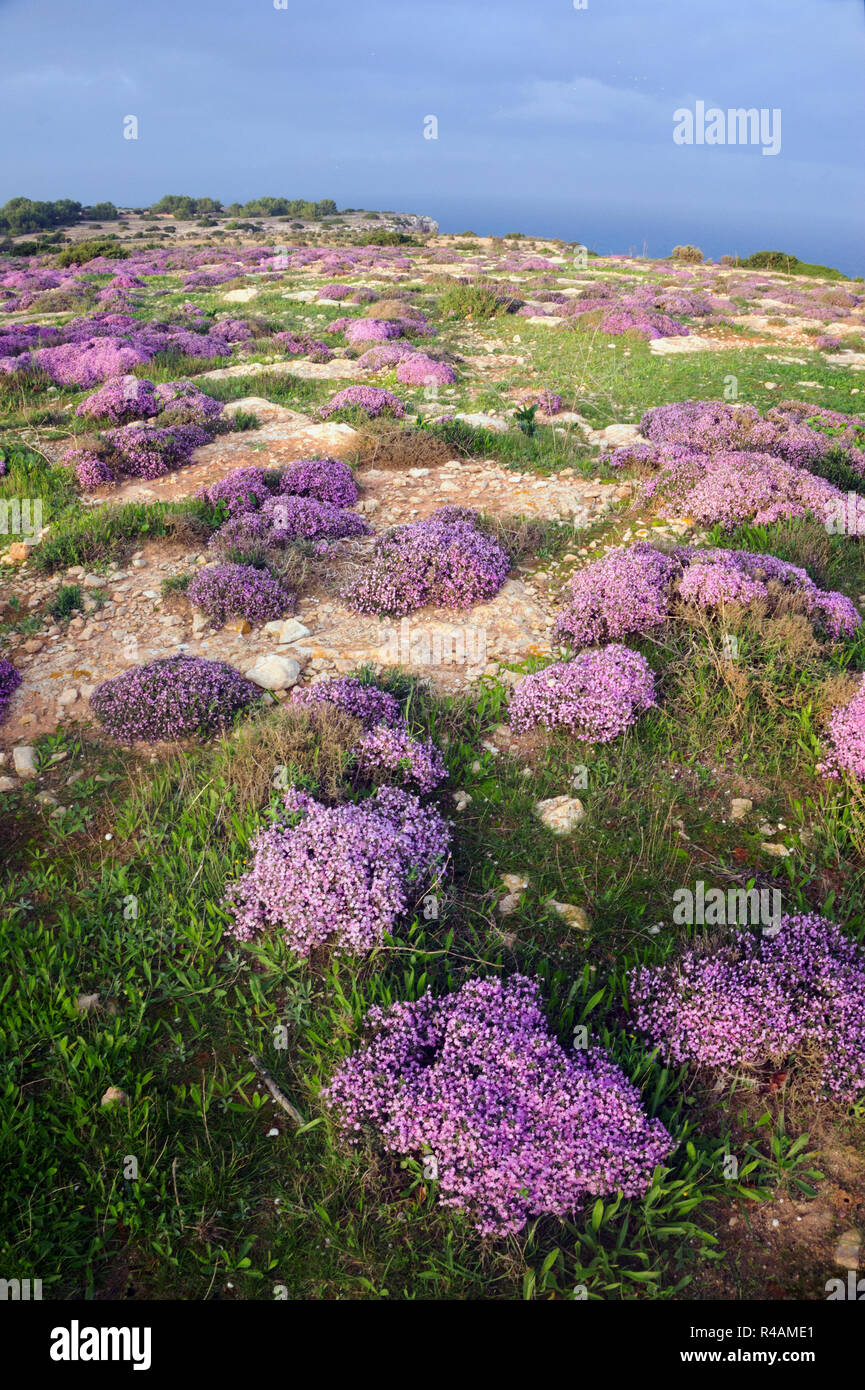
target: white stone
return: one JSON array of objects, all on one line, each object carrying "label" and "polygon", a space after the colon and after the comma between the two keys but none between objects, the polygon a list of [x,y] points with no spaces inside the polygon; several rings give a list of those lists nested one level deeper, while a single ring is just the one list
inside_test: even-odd
[{"label": "white stone", "polygon": [[35,750],[32,746],[24,745],[18,745],[13,748],[12,753],[14,770],[19,778],[29,778],[38,776],[34,761]]},{"label": "white stone", "polygon": [[585,809],[581,800],[565,795],[555,797],[540,801],[534,806],[534,812],[545,826],[556,834],[563,835],[567,834],[584,818]]},{"label": "white stone", "polygon": [[859,1266],[861,1249],[861,1233],[854,1228],[845,1232],[839,1237],[834,1254],[834,1263],[848,1270],[858,1270]]},{"label": "white stone", "polygon": [[521,875],[508,873],[501,876],[502,883],[509,893],[518,893],[525,890],[529,885],[529,879]]},{"label": "white stone", "polygon": [[310,629],[298,620],[294,618],[290,618],[278,625],[279,630],[278,641],[280,645],[286,645],[297,641],[310,635]]},{"label": "white stone", "polygon": [[731,798],[731,819],[734,821],[741,821],[753,808],[753,803],[750,798],[740,797]]},{"label": "white stone", "polygon": [[301,669],[299,663],[292,658],[273,654],[259,657],[251,668],[244,672],[245,676],[263,689],[278,691],[289,688],[297,682]]},{"label": "white stone", "polygon": [[591,921],[585,909],[577,905],[559,902],[553,899],[548,899],[546,905],[558,914],[569,925],[583,931],[588,931],[591,927]]}]

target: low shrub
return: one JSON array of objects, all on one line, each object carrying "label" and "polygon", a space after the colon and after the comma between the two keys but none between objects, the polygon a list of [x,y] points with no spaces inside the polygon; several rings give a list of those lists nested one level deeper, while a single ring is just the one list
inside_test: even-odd
[{"label": "low shrub", "polygon": [[222,626],[231,618],[243,618],[253,625],[281,618],[294,607],[295,598],[274,576],[262,569],[240,564],[220,564],[202,568],[196,573],[188,587],[187,594],[192,605],[202,610],[216,626]]},{"label": "low shrub", "polygon": [[285,822],[268,826],[252,841],[252,868],[228,888],[225,904],[234,921],[228,934],[246,942],[275,929],[298,955],[306,957],[315,948],[329,942],[354,953],[364,953],[383,942],[400,915],[409,909],[413,895],[447,859],[450,833],[435,808],[423,806],[414,796],[399,788],[383,787],[362,803],[327,807],[293,788],[284,797]]},{"label": "low shrub", "polygon": [[617,643],[581,653],[573,661],[555,663],[522,679],[515,687],[510,704],[510,725],[516,733],[539,727],[566,729],[577,737],[590,742],[610,742],[631,727],[642,713],[656,705],[654,676],[643,655]]},{"label": "low shrub", "polygon": [[436,998],[429,991],[416,1001],[372,1009],[365,1020],[370,1040],[340,1066],[322,1095],[345,1137],[356,1145],[370,1132],[386,1151],[435,1163],[441,1205],[463,1210],[481,1234],[495,1236],[521,1231],[528,1220],[546,1214],[570,1218],[592,1197],[618,1192],[639,1197],[650,1188],[654,1168],[668,1157],[674,1144],[659,1120],[646,1117],[638,1092],[599,1045],[567,1052],[547,1029],[536,982],[516,974],[507,980],[473,979],[451,994]]},{"label": "low shrub", "polygon": [[725,940],[694,944],[662,966],[636,968],[629,977],[634,1021],[669,1063],[689,1062],[729,1074],[735,1069],[786,1068],[795,1062],[815,1071],[815,1093],[851,1103],[865,1090],[865,958],[856,943],[844,937],[838,927],[816,914],[786,915],[760,936],[744,930]]},{"label": "low shrub", "polygon": [[227,664],[202,658],[182,655],[156,660],[134,667],[98,685],[90,697],[91,709],[105,732],[122,742],[172,740],[189,737],[200,738],[225,730],[238,714],[260,698],[262,691]]}]

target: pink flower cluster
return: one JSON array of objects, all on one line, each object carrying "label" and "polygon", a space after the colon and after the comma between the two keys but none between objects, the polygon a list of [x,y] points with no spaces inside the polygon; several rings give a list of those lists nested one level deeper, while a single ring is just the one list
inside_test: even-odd
[{"label": "pink flower cluster", "polygon": [[380,320],[372,318],[361,318],[350,320],[344,330],[345,339],[351,346],[363,342],[382,342],[403,336],[403,326],[401,320]]},{"label": "pink flower cluster", "polygon": [[277,332],[274,336],[283,346],[284,350],[288,356],[299,356],[308,355],[312,361],[319,363],[331,361],[334,355],[327,345],[306,335],[289,332]]},{"label": "pink flower cluster", "polygon": [[365,1020],[371,1039],[340,1066],[322,1095],[346,1138],[358,1144],[369,1131],[388,1153],[413,1156],[433,1165],[442,1205],[463,1210],[481,1234],[497,1236],[520,1231],[531,1218],[543,1215],[572,1216],[592,1197],[621,1192],[627,1197],[641,1197],[649,1187],[655,1166],[664,1162],[675,1146],[660,1121],[646,1117],[638,1092],[599,1045],[568,1053],[548,1030],[536,982],[517,975],[505,982],[495,979],[473,979],[452,994],[436,998],[429,991],[416,1001],[372,1009]]},{"label": "pink flower cluster", "polygon": [[666,514],[689,518],[705,524],[719,524],[729,531],[742,523],[768,524],[788,518],[800,518],[812,513],[827,526],[835,526],[846,495],[831,483],[769,454],[745,451],[710,454],[675,445],[637,446],[616,451],[608,461],[613,468],[631,464],[657,469],[640,487],[640,501],[647,502],[658,496],[663,499]]},{"label": "pink flower cluster", "polygon": [[238,713],[261,697],[262,691],[228,664],[197,657],[179,655],[136,666],[99,684],[90,697],[90,706],[99,722],[108,734],[124,742],[170,740],[191,737],[201,738],[228,728]]},{"label": "pink flower cluster", "polygon": [[2,723],[6,715],[11,696],[21,683],[21,675],[12,663],[4,658],[0,658],[0,723]]},{"label": "pink flower cluster", "polygon": [[664,622],[669,613],[671,583],[681,567],[676,561],[645,541],[629,546],[616,547],[574,574],[565,606],[558,615],[553,639],[579,647],[613,640],[629,635],[641,635]]},{"label": "pink flower cluster", "polygon": [[437,386],[445,386],[453,384],[456,380],[456,373],[448,363],[436,360],[423,353],[418,353],[404,358],[397,366],[396,375],[399,384],[422,386],[432,385]]},{"label": "pink flower cluster", "polygon": [[865,959],[860,948],[834,925],[817,914],[783,915],[777,933],[773,927],[759,936],[743,929],[722,945],[695,944],[664,966],[636,968],[629,977],[634,1021],[669,1063],[687,1062],[722,1070],[769,1065],[776,1068],[800,1061],[807,1066],[817,1059],[821,1089],[840,1100],[853,1103],[865,1088]]},{"label": "pink flower cluster", "polygon": [[319,417],[326,419],[339,410],[357,408],[363,411],[372,418],[386,413],[396,418],[402,418],[405,414],[403,402],[392,393],[384,389],[368,386],[351,386],[339,391],[323,406],[319,408]]},{"label": "pink flower cluster", "polygon": [[99,421],[104,420],[116,425],[155,416],[160,408],[155,386],[151,381],[130,374],[110,378],[94,393],[81,402],[76,409],[76,415]]},{"label": "pink flower cluster", "polygon": [[[673,445],[710,454],[748,452],[771,455],[794,467],[807,469],[834,454],[843,455],[846,465],[865,474],[865,450],[858,447],[852,433],[857,423],[852,416],[839,416],[845,427],[828,432],[821,425],[819,408],[795,402],[783,402],[769,411],[764,420],[752,405],[733,405],[716,401],[688,401],[651,408],[642,416],[640,427],[642,434],[655,445]],[[811,416],[814,426],[807,421]]]},{"label": "pink flower cluster", "polygon": [[402,718],[399,702],[394,696],[374,685],[365,683],[356,677],[337,677],[309,686],[292,688],[291,702],[298,706],[315,708],[322,703],[331,703],[362,723],[368,731],[381,724],[394,726],[400,723]]},{"label": "pink flower cluster", "polygon": [[200,488],[198,496],[205,498],[213,507],[222,505],[230,517],[256,510],[273,493],[267,483],[264,469],[253,466],[235,469],[209,486]]},{"label": "pink flower cluster", "polygon": [[553,663],[542,670],[525,677],[515,686],[510,704],[510,724],[514,732],[521,733],[537,727],[564,728],[578,738],[591,742],[610,742],[635,724],[640,715],[657,704],[654,674],[642,655],[618,643],[582,652],[573,661]]},{"label": "pink flower cluster", "polygon": [[402,615],[429,604],[460,609],[493,597],[502,586],[509,570],[509,562],[505,552],[470,520],[450,519],[445,509],[423,520],[393,529],[377,541],[372,559],[365,569],[347,588],[344,597],[354,611]]},{"label": "pink flower cluster", "polygon": [[380,371],[396,366],[407,358],[412,358],[417,355],[415,349],[407,342],[390,342],[369,349],[356,359],[356,365],[363,371]]},{"label": "pink flower cluster", "polygon": [[770,609],[778,596],[791,593],[799,598],[808,614],[834,639],[852,636],[862,620],[852,601],[839,592],[820,590],[802,568],[769,555],[726,549],[689,549],[680,553],[685,569],[678,586],[679,599],[705,609],[717,609],[728,603],[737,603],[745,606],[758,602]]},{"label": "pink flower cluster", "polygon": [[222,564],[200,568],[186,591],[191,604],[202,610],[215,625],[222,626],[231,618],[242,618],[253,624],[276,620],[294,607],[295,599],[279,580],[265,570],[242,564]]},{"label": "pink flower cluster", "polygon": [[449,851],[449,830],[437,811],[401,788],[386,786],[363,802],[327,807],[292,788],[283,798],[288,821],[263,828],[252,842],[252,868],[227,889],[226,904],[234,920],[229,934],[247,942],[262,933],[277,931],[297,954],[305,956],[328,941],[353,953],[364,953],[381,943],[430,878],[445,865]]},{"label": "pink flower cluster", "polygon": [[817,765],[817,771],[830,778],[839,779],[843,774],[860,781],[865,781],[865,676],[863,676],[859,689],[849,702],[833,710],[829,718],[827,732],[829,748],[823,761]]},{"label": "pink flower cluster", "polygon": [[414,785],[420,793],[431,792],[447,778],[448,772],[441,751],[431,739],[422,740],[412,737],[407,726],[401,724],[394,726],[382,723],[363,734],[355,750],[356,765],[360,774],[377,781],[385,777],[389,781],[396,777],[403,786]]},{"label": "pink flower cluster", "polygon": [[804,569],[769,555],[726,549],[679,548],[670,557],[645,541],[615,548],[573,575],[566,605],[557,618],[552,638],[556,641],[579,647],[632,635],[644,635],[671,617],[675,598],[709,611],[733,602],[746,606],[760,601],[770,611],[782,595],[796,594],[805,611],[834,639],[851,636],[862,621],[853,603],[840,592],[819,590]]},{"label": "pink flower cluster", "polygon": [[336,507],[349,507],[358,501],[358,490],[352,471],[348,465],[336,458],[324,457],[320,458],[296,460],[287,466],[281,476],[279,489],[281,493],[312,498]]}]

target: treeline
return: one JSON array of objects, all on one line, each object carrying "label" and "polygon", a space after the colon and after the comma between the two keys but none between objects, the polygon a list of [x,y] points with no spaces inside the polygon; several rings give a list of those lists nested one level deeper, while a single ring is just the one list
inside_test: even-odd
[{"label": "treeline", "polygon": [[104,202],[93,205],[85,205],[70,199],[61,199],[53,201],[40,201],[22,197],[14,197],[0,208],[0,234],[17,235],[71,225],[81,221],[101,221],[118,219],[118,210],[112,202]]},{"label": "treeline", "polygon": [[315,201],[277,197],[263,197],[242,203],[235,202],[224,206],[217,200],[209,197],[195,198],[185,195],[166,195],[150,207],[151,214],[168,214],[179,219],[226,214],[233,216],[242,215],[260,217],[289,216],[306,219],[319,219],[337,214],[338,210],[335,202],[331,198]]}]

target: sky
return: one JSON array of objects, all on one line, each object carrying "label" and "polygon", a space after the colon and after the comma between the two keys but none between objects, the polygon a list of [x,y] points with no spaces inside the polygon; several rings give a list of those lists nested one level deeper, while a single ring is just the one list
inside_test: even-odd
[{"label": "sky", "polygon": [[[168,192],[241,201],[266,194],[336,201],[338,206],[416,212],[436,218],[443,231],[558,236],[596,250],[667,255],[676,243],[698,244],[708,257],[777,248],[857,275],[865,271],[865,5],[861,0],[584,0],[489,0],[311,0],[211,0],[205,5],[152,0],[141,6],[90,0],[82,7],[57,0],[0,0],[0,203],[15,195],[144,206]],[[700,104],[709,109],[765,109],[779,152],[765,155],[761,144],[674,142],[677,114]],[[128,116],[137,119],[137,140],[123,138]]]}]

